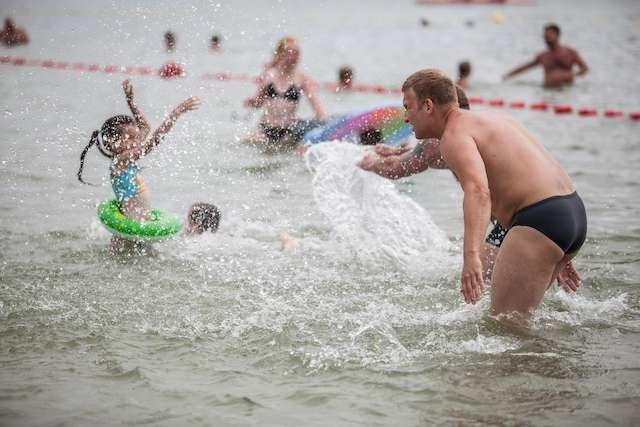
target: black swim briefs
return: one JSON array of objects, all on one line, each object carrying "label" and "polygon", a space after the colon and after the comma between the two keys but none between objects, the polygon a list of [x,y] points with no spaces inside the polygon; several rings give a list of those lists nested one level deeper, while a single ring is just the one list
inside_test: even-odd
[{"label": "black swim briefs", "polygon": [[261,122],[260,126],[269,144],[277,144],[286,138],[292,142],[296,142],[300,141],[306,132],[322,124],[324,122],[317,120],[297,120],[288,126],[284,127],[270,126]]},{"label": "black swim briefs", "polygon": [[496,221],[493,223],[495,224],[493,228],[485,240],[488,243],[496,247],[500,247],[506,235],[507,231]]},{"label": "black swim briefs", "polygon": [[519,210],[514,216],[511,226],[526,226],[531,227],[541,232],[555,243],[567,254],[577,252],[583,244],[586,238],[587,228],[587,220],[585,206],[576,191],[568,195],[549,197]]}]

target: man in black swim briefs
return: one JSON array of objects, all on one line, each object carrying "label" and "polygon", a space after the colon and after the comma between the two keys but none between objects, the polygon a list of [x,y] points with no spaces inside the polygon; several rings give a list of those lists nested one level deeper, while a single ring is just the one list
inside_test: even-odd
[{"label": "man in black swim briefs", "polygon": [[[447,165],[442,158],[440,151],[440,145],[438,139],[427,139],[418,143],[413,150],[407,145],[392,147],[381,145],[367,152],[358,164],[362,169],[373,172],[388,179],[397,179],[415,174],[431,169],[447,169]],[[483,271],[485,280],[491,279],[494,263],[500,247],[507,231],[497,221],[492,220],[493,227],[486,238],[482,250],[481,258],[483,265]],[[571,261],[558,275],[558,283],[566,290],[576,291],[580,283],[580,277]],[[457,97],[459,107],[466,110],[470,109],[468,99],[465,93],[460,87],[456,86]]]},{"label": "man in black swim briefs", "polygon": [[463,189],[464,239],[461,291],[466,303],[477,303],[484,288],[482,253],[485,231],[491,217],[508,228],[494,265],[491,293],[491,313],[501,318],[505,315],[514,314],[513,320],[526,319],[538,306],[547,288],[569,264],[585,241],[587,228],[586,212],[583,204],[566,172],[542,145],[518,123],[506,114],[496,111],[464,111],[457,106],[455,86],[452,81],[438,70],[430,69],[416,72],[405,81],[402,89],[407,121],[413,126],[417,138],[437,138],[440,142],[440,152],[446,164],[458,178]]}]

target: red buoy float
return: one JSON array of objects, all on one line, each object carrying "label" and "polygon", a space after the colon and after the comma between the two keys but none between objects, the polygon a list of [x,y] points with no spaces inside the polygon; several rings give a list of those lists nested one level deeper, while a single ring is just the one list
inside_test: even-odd
[{"label": "red buoy float", "polygon": [[501,98],[493,98],[488,101],[488,104],[491,106],[504,106],[504,100]]},{"label": "red buoy float", "polygon": [[629,115],[630,119],[634,120],[635,121],[640,120],[640,111],[630,112]]},{"label": "red buoy float", "polygon": [[624,116],[624,112],[620,110],[612,109],[608,109],[604,111],[604,116],[608,118],[613,118],[620,117]]},{"label": "red buoy float", "polygon": [[181,65],[173,61],[172,61],[163,65],[159,70],[159,76],[163,78],[181,77],[185,75],[185,73]]},{"label": "red buoy float", "polygon": [[539,101],[531,104],[530,107],[532,110],[536,110],[545,111],[548,109],[548,103],[544,101]]},{"label": "red buoy float", "polygon": [[578,114],[581,116],[593,116],[597,115],[597,110],[593,108],[589,107],[583,107],[578,110]]},{"label": "red buoy float", "polygon": [[525,103],[524,101],[516,100],[517,101],[512,101],[509,103],[509,107],[512,108],[517,109],[521,109],[525,107]]},{"label": "red buoy float", "polygon": [[572,106],[568,104],[557,104],[555,105],[554,106],[554,112],[557,114],[567,114],[572,112],[573,110]]}]

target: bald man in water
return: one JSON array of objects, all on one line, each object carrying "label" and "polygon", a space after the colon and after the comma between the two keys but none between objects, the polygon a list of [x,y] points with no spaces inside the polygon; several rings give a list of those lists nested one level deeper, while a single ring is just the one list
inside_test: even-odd
[{"label": "bald man in water", "polygon": [[449,78],[438,70],[428,69],[413,73],[404,83],[402,89],[407,121],[412,124],[417,139],[434,138],[440,139],[440,149],[443,159],[459,180],[464,193],[463,204],[464,227],[463,262],[461,278],[461,291],[466,302],[476,304],[484,288],[481,254],[485,231],[492,216],[507,230],[493,270],[491,296],[491,313],[498,316],[514,314],[516,319],[526,319],[537,308],[550,284],[577,253],[586,239],[587,222],[585,208],[566,172],[542,145],[523,127],[508,115],[498,111],[462,111],[458,105],[455,86]]},{"label": "bald man in water", "polygon": [[[560,28],[555,24],[549,24],[544,27],[543,36],[549,50],[540,53],[532,60],[515,68],[503,76],[503,79],[507,79],[513,76],[536,66],[542,65],[544,69],[544,86],[549,87],[556,87],[573,83],[574,77],[583,75],[588,72],[588,66],[577,51],[567,46],[561,45],[559,41],[560,35]],[[574,66],[578,67],[577,71],[574,71]]]}]

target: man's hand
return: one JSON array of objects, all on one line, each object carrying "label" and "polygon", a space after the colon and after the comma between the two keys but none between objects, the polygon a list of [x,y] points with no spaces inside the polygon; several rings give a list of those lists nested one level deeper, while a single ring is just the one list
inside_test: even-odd
[{"label": "man's hand", "polygon": [[563,288],[567,292],[576,292],[580,286],[581,280],[580,276],[577,271],[573,262],[574,261],[569,261],[558,273],[557,279],[559,286]]},{"label": "man's hand", "polygon": [[363,157],[357,164],[357,166],[366,171],[372,171],[376,166],[380,160],[380,156],[374,151],[369,150],[365,152]]},{"label": "man's hand", "polygon": [[395,147],[382,144],[376,145],[374,148],[374,152],[378,155],[384,157],[403,154],[410,150],[409,144],[405,143]]},{"label": "man's hand", "polygon": [[461,278],[461,292],[466,303],[474,304],[479,301],[481,294],[484,290],[483,269],[481,260],[479,255],[471,255],[465,256]]}]

